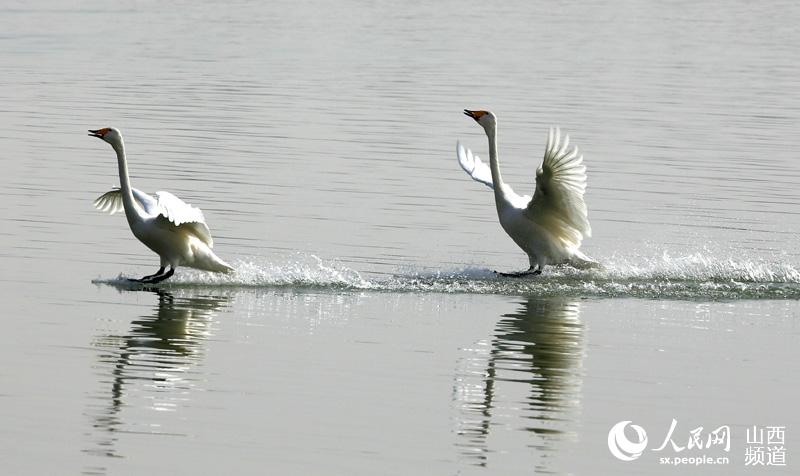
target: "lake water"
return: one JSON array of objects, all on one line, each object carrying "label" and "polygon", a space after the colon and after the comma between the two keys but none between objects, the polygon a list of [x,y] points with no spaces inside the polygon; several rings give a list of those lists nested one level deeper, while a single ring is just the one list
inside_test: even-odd
[{"label": "lake water", "polygon": [[[3,336],[0,348],[0,471],[4,474],[432,474],[795,474],[800,450],[799,384],[800,202],[800,82],[798,70],[800,6],[793,2],[559,2],[347,2],[4,2],[0,9],[0,108]],[[498,116],[503,175],[519,193],[531,193],[549,126],[560,125],[583,150],[590,180],[586,198],[594,234],[582,248],[606,267],[589,271],[549,268],[537,279],[497,279],[492,270],[524,270],[528,260],[498,226],[491,193],[461,172],[454,154],[457,139],[485,158],[488,145],[481,129],[460,113],[463,108],[493,110]],[[125,136],[133,185],[145,191],[168,190],[205,211],[219,255],[238,269],[232,276],[217,276],[184,268],[157,289],[127,285],[125,278],[155,272],[158,258],[132,237],[123,218],[94,211],[91,201],[119,183],[111,147],[86,135],[86,129],[117,126]],[[609,430],[623,420],[646,429],[649,444],[635,461],[619,461],[609,450]],[[728,464],[673,467],[673,458],[728,457]],[[771,444],[756,445],[748,432],[773,426]],[[711,443],[712,431],[728,427],[730,449]],[[686,446],[696,428],[704,446]],[[763,466],[751,457],[760,446]],[[775,427],[786,427],[781,446]],[[632,425],[624,436],[636,443]]]}]

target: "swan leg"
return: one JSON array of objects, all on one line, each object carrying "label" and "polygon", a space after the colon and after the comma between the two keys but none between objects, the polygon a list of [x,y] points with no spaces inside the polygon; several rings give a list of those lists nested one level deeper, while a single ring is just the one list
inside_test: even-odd
[{"label": "swan leg", "polygon": [[145,281],[141,281],[149,284],[153,284],[158,283],[165,280],[169,278],[174,274],[176,268],[170,267],[169,271],[165,273],[152,277]]},{"label": "swan leg", "polygon": [[159,270],[148,276],[143,277],[142,279],[147,279],[154,278],[160,274],[163,274],[164,272],[164,266],[161,267],[157,269]]},{"label": "swan leg", "polygon": [[160,275],[164,273],[165,269],[165,267],[163,266],[161,266],[156,273],[155,273],[151,275],[145,276],[140,280],[145,280],[153,278]]},{"label": "swan leg", "polygon": [[128,281],[135,282],[141,282],[139,283],[149,282],[149,280],[164,273],[165,267],[166,266],[161,266],[156,273],[152,274],[153,275],[148,275],[138,279],[134,278],[129,278]]}]

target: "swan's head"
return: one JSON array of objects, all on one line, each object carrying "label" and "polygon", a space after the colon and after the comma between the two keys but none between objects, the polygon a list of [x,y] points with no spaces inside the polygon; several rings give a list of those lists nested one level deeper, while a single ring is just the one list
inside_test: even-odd
[{"label": "swan's head", "polygon": [[97,137],[114,146],[122,143],[122,136],[119,130],[115,128],[111,127],[112,128],[103,128],[96,130],[88,130],[90,136]]},{"label": "swan's head", "polygon": [[480,110],[478,111],[473,111],[465,109],[464,114],[472,118],[487,131],[495,128],[497,123],[496,120],[496,116],[492,112]]}]

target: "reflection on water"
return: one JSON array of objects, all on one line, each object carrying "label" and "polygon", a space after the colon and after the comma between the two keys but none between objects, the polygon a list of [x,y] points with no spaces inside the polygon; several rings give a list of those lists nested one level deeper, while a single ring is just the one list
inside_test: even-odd
[{"label": "reflection on water", "polygon": [[[84,451],[98,456],[121,457],[116,448],[117,432],[170,435],[170,430],[161,426],[159,413],[176,411],[189,400],[191,391],[196,381],[192,367],[203,357],[203,344],[211,334],[212,317],[227,305],[229,298],[224,296],[207,296],[177,297],[171,292],[155,288],[144,290],[154,293],[158,300],[151,312],[133,321],[129,332],[124,335],[104,335],[95,339],[94,346],[101,350],[97,367],[103,386],[95,396],[101,402],[91,408],[92,430],[89,440],[94,446]],[[126,407],[137,414],[136,418],[124,418],[121,414]],[[89,471],[95,473],[104,471],[93,468]],[[143,411],[145,418],[140,418]]]},{"label": "reflection on water", "polygon": [[[580,306],[577,301],[560,298],[530,297],[521,302],[517,311],[503,315],[495,327],[494,334],[490,341],[479,342],[476,349],[468,349],[470,355],[464,359],[456,376],[457,380],[454,395],[458,409],[458,434],[462,437],[458,444],[462,453],[472,464],[489,467],[493,447],[491,439],[493,432],[524,431],[536,434],[526,445],[537,458],[539,471],[546,471],[546,458],[554,454],[559,442],[574,436],[571,423],[575,421],[580,408],[581,370],[584,351],[583,326],[579,319]],[[518,421],[529,421],[526,426],[508,428]],[[497,451],[506,451],[501,445]]]}]

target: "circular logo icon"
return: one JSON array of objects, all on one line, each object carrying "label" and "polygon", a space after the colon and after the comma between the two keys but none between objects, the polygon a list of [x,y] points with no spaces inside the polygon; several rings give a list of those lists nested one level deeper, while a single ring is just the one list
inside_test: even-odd
[{"label": "circular logo icon", "polygon": [[623,461],[632,461],[638,458],[647,446],[648,440],[645,430],[640,426],[632,424],[630,426],[636,433],[636,442],[629,440],[625,433],[626,428],[632,421],[621,421],[612,427],[608,434],[608,447],[613,456]]}]

